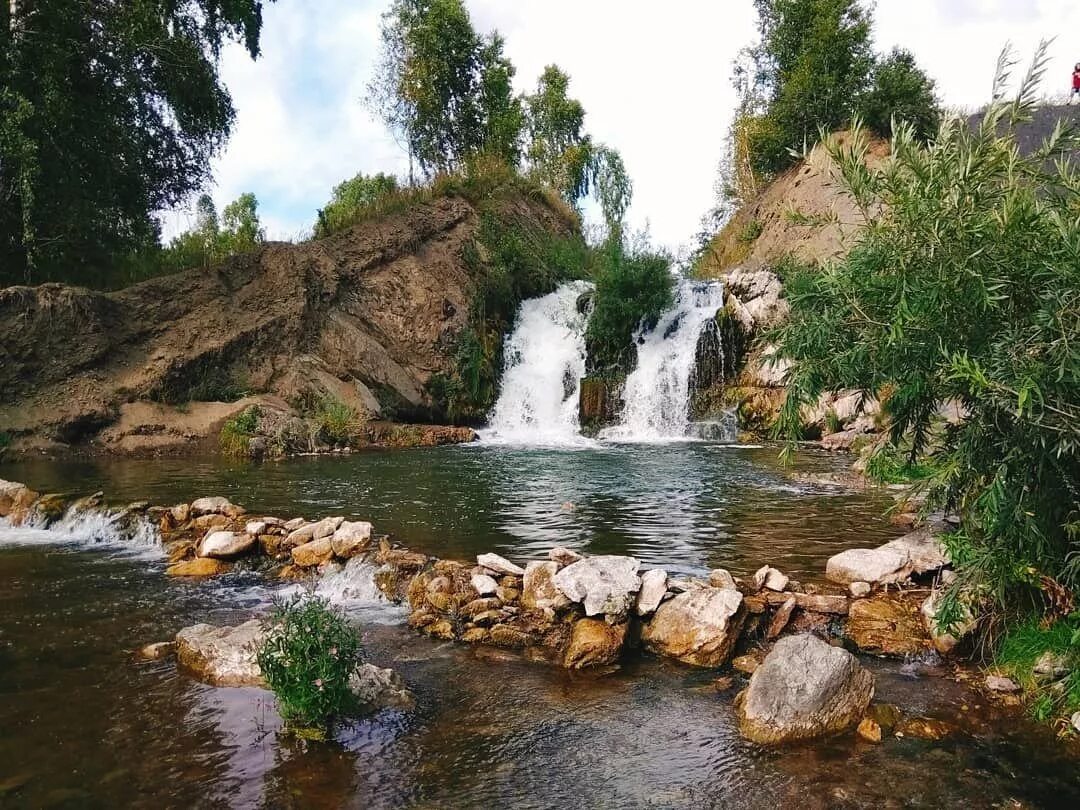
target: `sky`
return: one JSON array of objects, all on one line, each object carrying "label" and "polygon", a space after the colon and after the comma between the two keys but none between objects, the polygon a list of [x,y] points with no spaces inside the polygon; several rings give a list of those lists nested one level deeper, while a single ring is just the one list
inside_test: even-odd
[{"label": "sky", "polygon": [[[701,216],[713,204],[716,172],[735,99],[730,80],[731,64],[739,49],[754,39],[753,0],[465,0],[478,32],[499,29],[517,71],[517,90],[530,91],[544,66],[555,62],[571,75],[571,94],[585,105],[587,132],[620,151],[635,185],[629,222],[672,250],[688,243],[698,230]],[[233,97],[238,116],[228,145],[215,160],[213,195],[219,208],[246,191],[255,192],[269,239],[293,239],[306,233],[337,183],[359,172],[406,172],[406,154],[362,102],[378,56],[380,16],[390,0],[279,0],[265,8],[261,58],[253,62],[241,46],[228,46],[222,55],[221,74]],[[1054,37],[1046,93],[1067,93],[1073,64],[1080,61],[1080,3],[1075,0],[877,0],[874,45],[880,53],[899,45],[908,49],[936,81],[944,104],[972,109],[987,101],[997,53],[1009,41],[1026,64],[1040,39]],[[190,211],[175,211],[164,216],[166,236],[188,228],[194,219]]]}]

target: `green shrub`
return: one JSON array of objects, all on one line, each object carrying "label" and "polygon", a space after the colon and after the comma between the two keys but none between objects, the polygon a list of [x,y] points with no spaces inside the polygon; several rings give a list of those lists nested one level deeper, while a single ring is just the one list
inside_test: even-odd
[{"label": "green shrub", "polygon": [[314,238],[321,238],[340,231],[356,223],[367,219],[389,200],[392,195],[396,195],[399,190],[396,177],[381,173],[369,176],[360,173],[334,187],[331,199],[324,208],[319,210],[314,231]]},{"label": "green shrub", "polygon": [[335,397],[328,395],[320,399],[313,416],[318,428],[320,437],[325,441],[331,444],[347,444],[355,438],[360,428],[362,421],[360,414],[353,408]]},{"label": "green shrub", "polygon": [[219,441],[222,453],[228,456],[239,458],[245,458],[249,456],[250,440],[256,433],[260,411],[257,406],[250,406],[224,424],[219,435]]},{"label": "green shrub", "polygon": [[[977,129],[962,119],[948,120],[933,143],[923,146],[908,123],[897,128],[891,158],[878,167],[867,166],[868,138],[859,130],[850,145],[829,144],[844,187],[867,220],[847,257],[819,272],[799,272],[787,281],[790,320],[770,338],[794,365],[779,422],[782,433],[797,437],[800,409],[826,391],[856,389],[872,395],[890,386],[884,406],[891,444],[915,462],[929,455],[936,469],[928,484],[929,508],[944,508],[960,515],[964,550],[955,589],[989,593],[1010,616],[1035,607],[1054,612],[1055,591],[1080,587],[1080,400],[1080,218],[1080,172],[1064,161],[1048,172],[1048,161],[1070,155],[1078,146],[1077,138],[1061,127],[1031,156],[1020,155],[1015,127],[1030,118],[1047,51],[1042,46],[1014,101],[1001,100],[1011,60],[1002,57],[993,103]],[[939,425],[938,412],[943,404],[955,405],[964,416],[957,424]]]},{"label": "green shrub", "polygon": [[763,231],[764,227],[761,221],[757,219],[751,219],[737,236],[739,241],[748,244],[756,241]]},{"label": "green shrub", "polygon": [[327,730],[334,721],[352,714],[358,706],[349,682],[361,662],[361,643],[359,634],[338,611],[332,609],[326,601],[310,595],[302,595],[276,605],[267,623],[267,636],[257,653],[257,660],[266,682],[275,695],[282,718],[293,727]]},{"label": "green shrub", "polygon": [[671,256],[642,245],[628,246],[616,240],[610,240],[600,251],[594,277],[596,288],[587,333],[588,356],[591,370],[615,368],[625,371],[632,369],[635,358],[633,339],[636,332],[644,326],[649,326],[672,304],[675,278],[671,271]]},{"label": "green shrub", "polygon": [[883,137],[892,137],[892,119],[910,124],[917,138],[925,141],[935,134],[940,123],[941,112],[936,99],[934,81],[918,67],[912,54],[900,48],[894,48],[887,57],[876,62],[870,76],[870,87],[858,101],[858,112],[866,126]]}]

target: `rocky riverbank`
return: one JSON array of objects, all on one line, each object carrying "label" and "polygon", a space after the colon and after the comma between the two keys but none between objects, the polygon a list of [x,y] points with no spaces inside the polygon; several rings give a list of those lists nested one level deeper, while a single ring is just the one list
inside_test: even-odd
[{"label": "rocky riverbank", "polygon": [[[935,584],[949,575],[948,560],[931,525],[877,548],[849,550],[830,558],[823,583],[799,583],[767,564],[749,577],[736,577],[719,568],[699,577],[678,577],[627,556],[583,556],[567,548],[552,548],[544,559],[515,562],[489,552],[469,561],[439,559],[411,550],[375,533],[373,524],[334,516],[314,520],[255,515],[219,496],[168,507],[132,504],[118,510],[104,507],[100,493],[74,500],[35,492],[19,483],[1,482],[0,517],[10,525],[46,526],[91,514],[103,517],[119,535],[154,534],[168,558],[167,574],[176,577],[218,577],[237,567],[261,571],[264,576],[307,582],[346,568],[371,567],[376,587],[391,601],[408,606],[408,624],[421,634],[437,639],[516,650],[522,657],[575,670],[602,671],[643,652],[718,672],[718,689],[748,675],[747,687],[736,703],[742,729],[750,739],[769,744],[851,731],[873,740],[894,727],[909,735],[934,725],[872,703],[873,677],[852,652],[926,662],[952,652],[958,641],[933,632]],[[180,631],[174,646],[184,670],[214,684],[261,682],[252,654],[257,623],[238,629],[200,625]],[[405,687],[385,672],[371,670],[373,706],[404,699]],[[998,700],[1019,702],[1013,694]]]}]

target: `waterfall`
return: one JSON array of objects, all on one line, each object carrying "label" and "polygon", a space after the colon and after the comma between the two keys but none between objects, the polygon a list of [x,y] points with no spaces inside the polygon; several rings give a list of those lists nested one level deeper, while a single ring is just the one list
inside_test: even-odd
[{"label": "waterfall", "polygon": [[564,284],[550,294],[523,302],[512,332],[507,336],[504,346],[504,368],[500,396],[490,415],[489,428],[481,433],[485,440],[507,444],[554,445],[580,444],[583,440],[579,432],[578,407],[580,382],[585,373],[585,333],[589,314],[579,309],[579,298],[593,287],[588,282],[577,281]]},{"label": "waterfall", "polygon": [[[636,335],[637,367],[626,379],[623,394],[624,406],[617,425],[602,431],[601,438],[622,441],[659,441],[701,437],[690,422],[690,401],[692,378],[696,367],[699,339],[723,304],[723,288],[721,282],[701,282],[684,280],[679,283],[673,307],[661,316],[654,328]],[[710,431],[707,438],[717,438]]]}]

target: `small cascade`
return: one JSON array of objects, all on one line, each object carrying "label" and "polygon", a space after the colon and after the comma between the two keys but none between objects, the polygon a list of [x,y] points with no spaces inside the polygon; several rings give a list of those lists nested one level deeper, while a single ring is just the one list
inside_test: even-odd
[{"label": "small cascade", "polygon": [[601,438],[619,441],[660,441],[690,438],[729,439],[725,424],[719,421],[697,430],[689,417],[693,375],[699,364],[699,345],[719,347],[719,341],[700,341],[704,331],[715,329],[714,318],[723,304],[723,287],[721,283],[684,280],[679,283],[674,306],[661,317],[653,329],[637,334],[637,367],[627,378],[623,392],[624,407],[617,425],[602,431]]},{"label": "small cascade", "polygon": [[485,441],[507,444],[558,445],[580,444],[583,440],[579,432],[578,405],[580,382],[585,373],[586,356],[585,335],[588,319],[588,310],[578,304],[582,296],[593,288],[588,282],[577,281],[564,284],[550,294],[523,302],[513,330],[506,338],[504,350],[504,368],[500,396],[490,415],[489,428],[481,434]]},{"label": "small cascade", "polygon": [[375,573],[377,566],[358,557],[349,560],[345,565],[325,575],[318,580],[314,589],[316,594],[330,602],[341,606],[360,607],[382,606],[388,603],[375,584]]},{"label": "small cascade", "polygon": [[41,545],[73,545],[85,547],[106,547],[131,553],[155,555],[161,554],[161,539],[156,527],[143,516],[124,511],[111,511],[94,508],[83,509],[73,508],[67,511],[61,519],[51,522],[38,519],[16,527],[5,520],[0,520],[0,546]]}]

